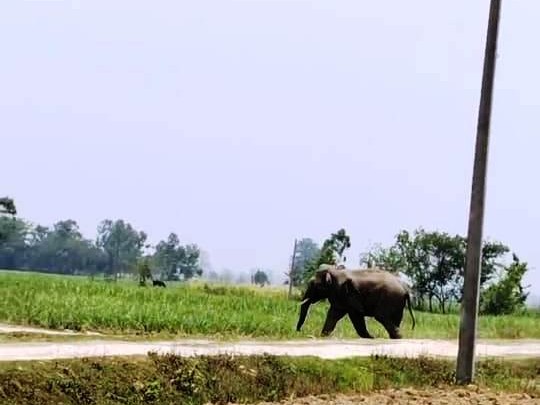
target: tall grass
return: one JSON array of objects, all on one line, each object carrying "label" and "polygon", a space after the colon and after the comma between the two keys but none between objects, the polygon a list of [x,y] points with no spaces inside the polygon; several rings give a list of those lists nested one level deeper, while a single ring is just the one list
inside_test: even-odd
[{"label": "tall grass", "polygon": [[[296,333],[295,328],[299,309],[297,301],[287,300],[285,291],[278,289],[240,287],[175,284],[166,288],[138,287],[135,282],[121,282],[115,283],[91,280],[79,277],[57,277],[34,274],[8,273],[2,272],[0,276],[0,321],[59,329],[90,330],[121,334],[136,333],[158,333],[188,336],[284,338],[304,338],[311,335],[318,336],[328,307],[325,303],[312,306],[302,332]],[[540,316],[537,312],[518,316],[480,317],[479,334],[481,338],[540,338]],[[410,315],[406,311],[402,328],[404,338],[457,338],[459,318],[456,314],[445,315],[415,312],[416,328],[412,331]],[[333,337],[352,338],[357,337],[348,319],[344,318],[337,327]],[[387,337],[386,331],[375,321],[367,317],[369,331],[376,337]]]}]

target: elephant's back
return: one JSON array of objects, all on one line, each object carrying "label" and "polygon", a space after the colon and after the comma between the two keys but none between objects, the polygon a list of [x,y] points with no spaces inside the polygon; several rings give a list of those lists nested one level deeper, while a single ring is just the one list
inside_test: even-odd
[{"label": "elephant's back", "polygon": [[379,291],[381,292],[391,290],[389,291],[406,293],[407,292],[404,285],[397,275],[384,270],[374,269],[367,269],[363,270],[357,270],[351,271],[351,278],[358,283],[372,291]]}]

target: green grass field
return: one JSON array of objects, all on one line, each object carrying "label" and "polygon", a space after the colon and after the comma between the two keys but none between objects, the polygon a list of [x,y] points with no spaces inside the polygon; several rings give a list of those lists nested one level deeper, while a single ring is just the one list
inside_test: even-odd
[{"label": "green grass field", "polygon": [[[319,336],[328,303],[312,306],[302,332],[296,333],[295,328],[299,310],[298,301],[286,300],[286,290],[269,288],[221,286],[198,284],[175,284],[164,289],[139,287],[134,281],[111,282],[93,281],[86,278],[43,275],[34,273],[0,272],[0,322],[5,322],[58,329],[91,330],[114,334],[152,334],[182,336],[210,336],[214,338],[230,338],[243,337],[276,339],[291,338],[304,338],[311,335]],[[480,317],[479,338],[540,338],[540,315],[537,311],[525,315]],[[457,338],[459,318],[456,314],[445,315],[415,312],[416,328],[412,332],[410,315],[406,311],[402,328],[404,338]],[[348,319],[344,318],[338,325],[333,336],[353,339],[356,335]],[[387,337],[382,327],[374,320],[368,318],[368,329],[377,337]]]}]

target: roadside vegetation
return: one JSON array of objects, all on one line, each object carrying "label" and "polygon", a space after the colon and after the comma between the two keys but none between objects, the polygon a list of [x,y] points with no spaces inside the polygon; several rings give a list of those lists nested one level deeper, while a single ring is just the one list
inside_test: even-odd
[{"label": "roadside vegetation", "polygon": [[[389,388],[416,387],[450,387],[454,381],[454,363],[449,361],[426,359],[400,359],[380,357],[360,358],[345,360],[324,360],[313,358],[296,358],[265,356],[217,356],[188,358],[171,355],[151,354],[147,357],[138,359],[104,358],[24,363],[5,363],[0,365],[0,402],[7,405],[30,404],[170,404],[243,403],[263,401],[274,401],[311,395],[345,393],[368,393]],[[532,398],[540,396],[538,381],[538,359],[518,361],[481,361],[477,368],[477,385],[503,391],[524,393]]]},{"label": "roadside vegetation", "polygon": [[[84,277],[47,275],[31,273],[2,272],[0,276],[0,322],[42,327],[55,329],[88,330],[111,334],[125,334],[183,336],[209,336],[215,338],[237,338],[242,337],[276,339],[304,338],[308,336],[319,336],[328,304],[324,303],[313,306],[302,332],[295,331],[299,308],[298,301],[287,299],[287,289],[279,288],[216,285],[198,282],[169,284],[167,288],[139,287],[135,280],[112,282]],[[486,315],[479,318],[479,338],[540,338],[540,312],[530,311],[518,314],[496,316]],[[402,330],[405,338],[457,338],[459,314],[444,314],[415,311],[416,328],[412,331],[410,315],[405,312]],[[349,321],[339,323],[333,337],[357,338]],[[386,331],[375,321],[367,317],[369,330],[377,337],[386,337]]]}]

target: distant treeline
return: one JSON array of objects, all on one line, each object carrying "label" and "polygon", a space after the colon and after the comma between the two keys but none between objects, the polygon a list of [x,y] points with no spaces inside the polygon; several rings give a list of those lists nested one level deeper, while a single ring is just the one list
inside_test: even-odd
[{"label": "distant treeline", "polygon": [[[96,240],[91,240],[83,236],[76,221],[71,219],[59,221],[50,228],[42,225],[34,225],[22,219],[9,215],[0,215],[0,269],[28,269],[61,274],[94,274],[101,273],[114,277],[122,274],[135,272],[137,263],[144,255],[145,248],[149,248],[146,233],[135,229],[132,225],[122,220],[104,220],[98,226]],[[145,256],[150,260],[152,271],[159,273],[160,277],[170,280],[183,278],[187,279],[202,273],[199,262],[200,251],[197,245],[191,244],[182,245],[177,235],[172,232],[166,240],[162,240],[156,245],[153,253]]]}]

